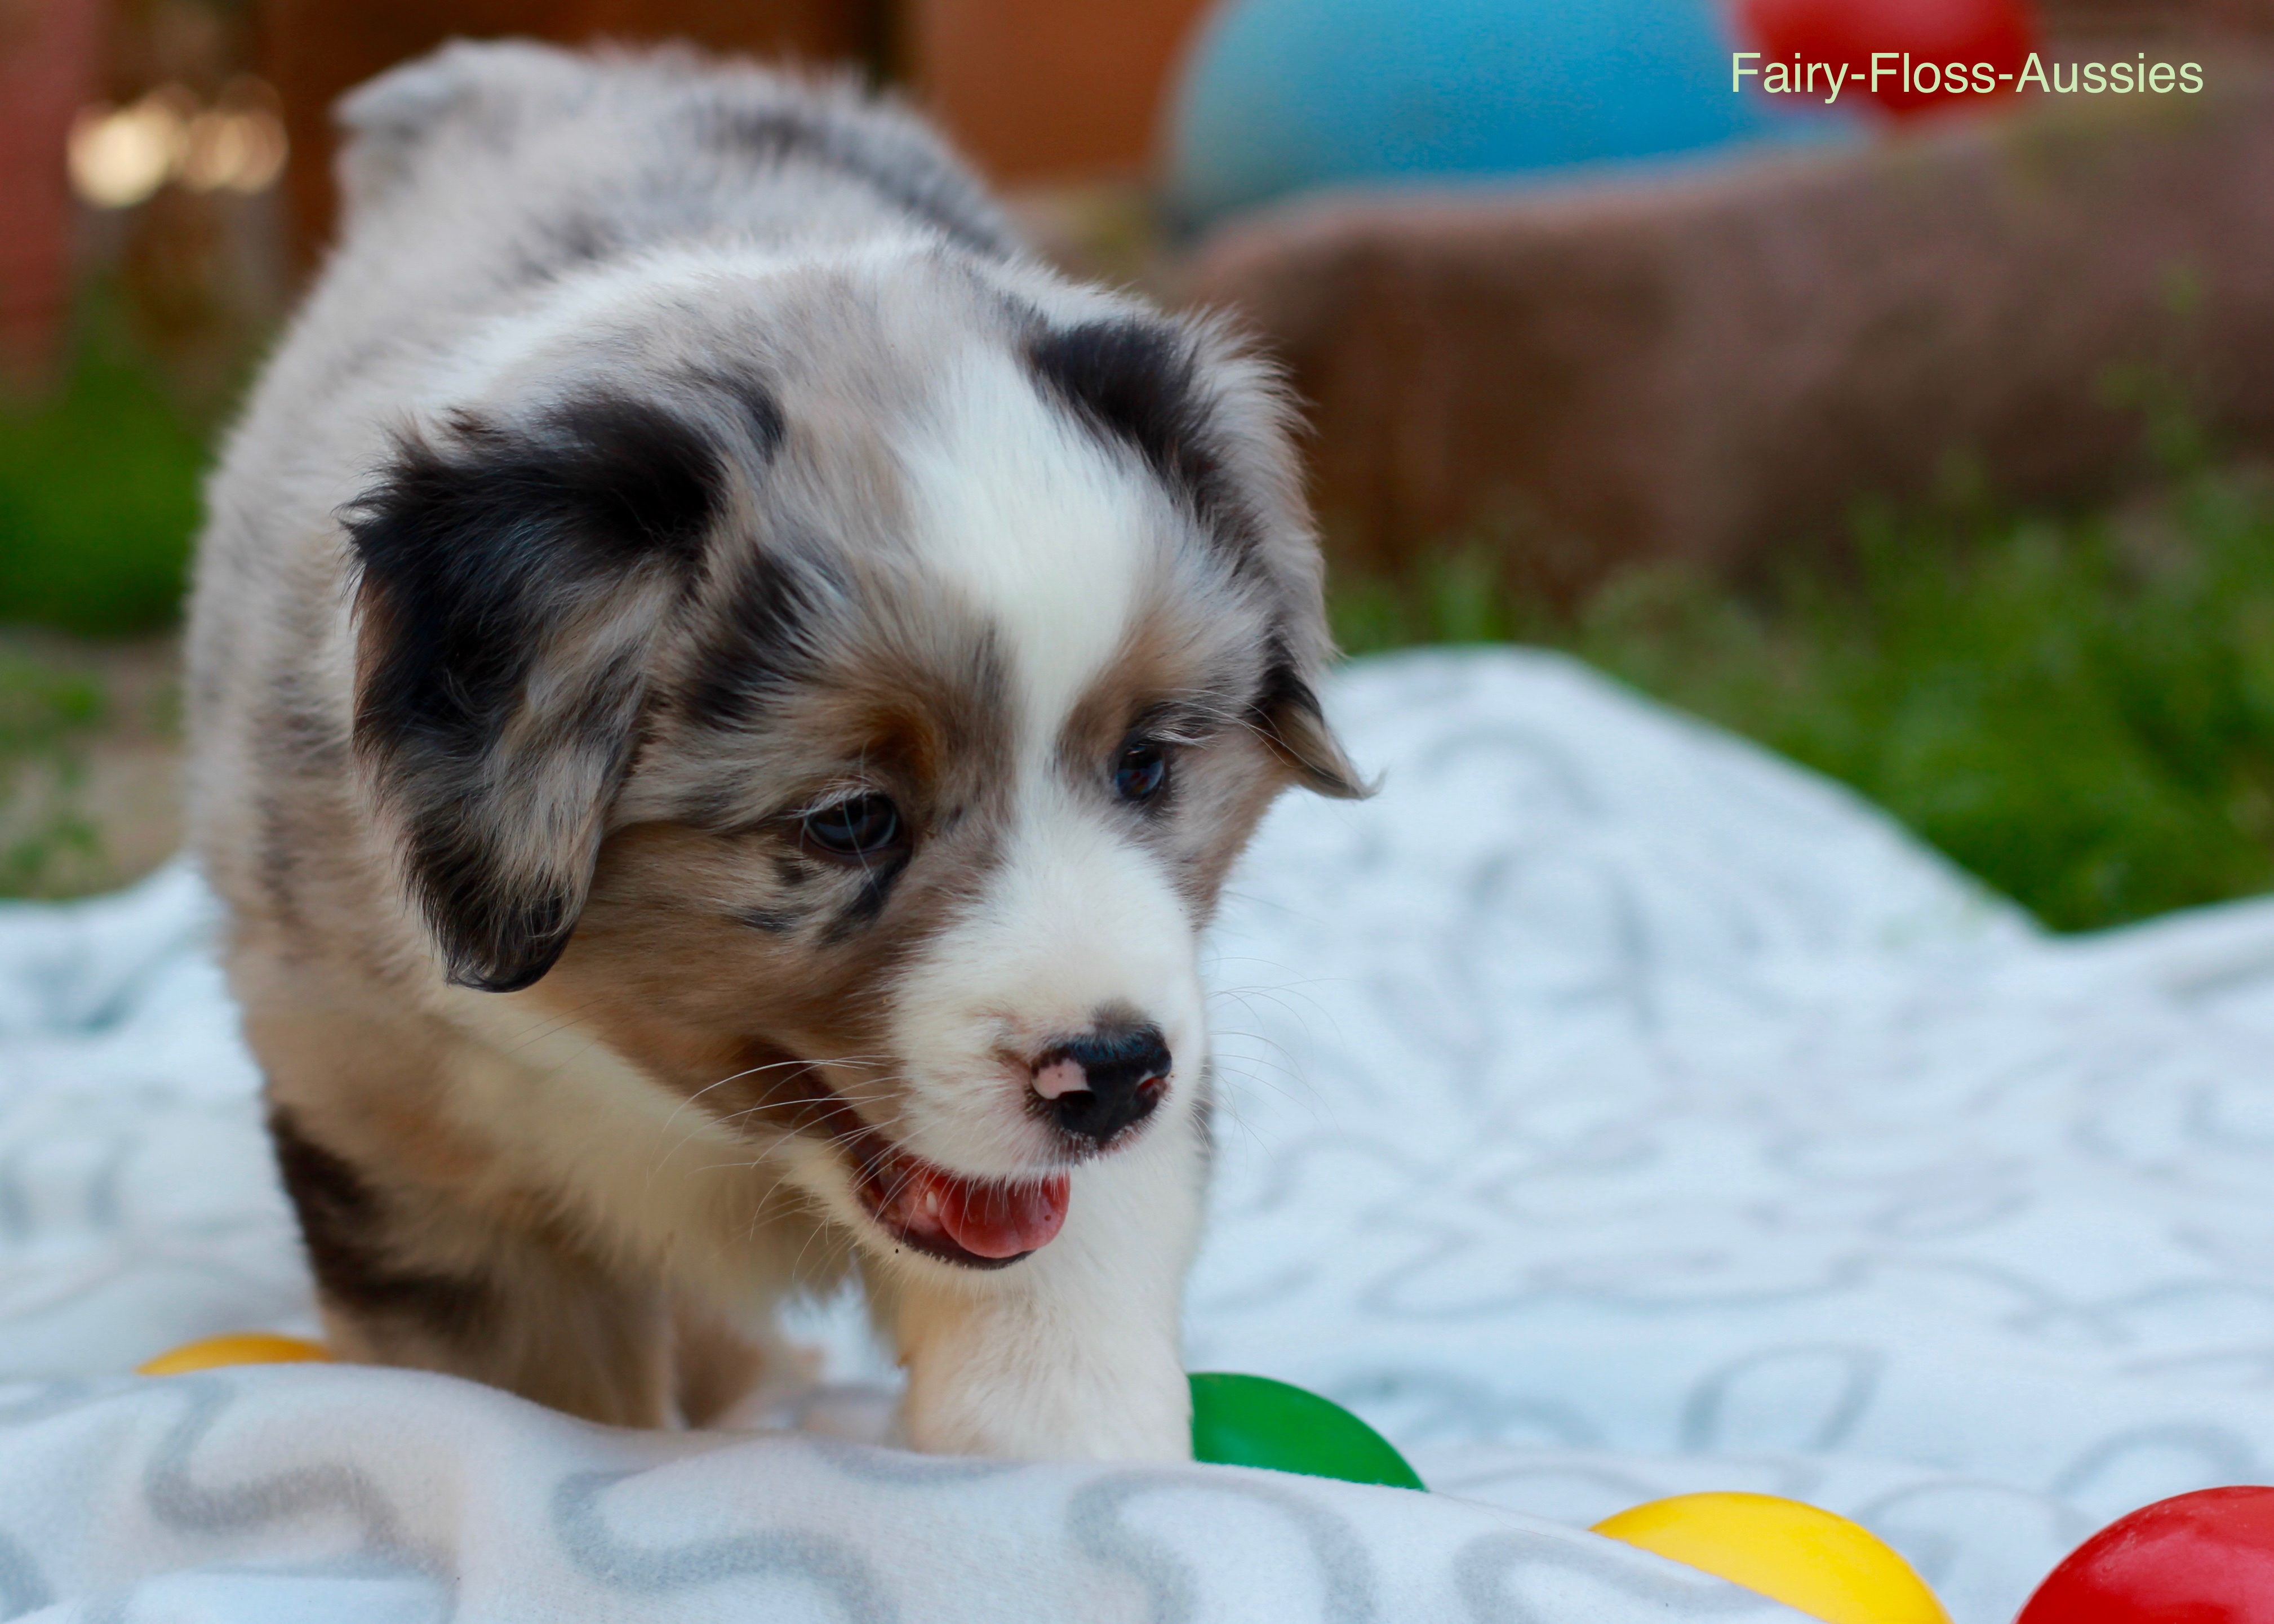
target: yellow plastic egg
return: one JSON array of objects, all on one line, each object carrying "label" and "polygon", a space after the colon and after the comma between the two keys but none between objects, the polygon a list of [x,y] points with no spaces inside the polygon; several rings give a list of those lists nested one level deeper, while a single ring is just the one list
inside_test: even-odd
[{"label": "yellow plastic egg", "polygon": [[1593,1530],[1721,1577],[1832,1624],[1951,1624],[1945,1608],[1901,1555],[1854,1522],[1803,1502],[1750,1492],[1706,1492],[1674,1496],[1632,1507],[1597,1523]]},{"label": "yellow plastic egg", "polygon": [[331,1356],[322,1345],[304,1339],[272,1333],[255,1332],[226,1334],[200,1339],[173,1349],[136,1367],[138,1375],[165,1376],[245,1365],[330,1361]]}]

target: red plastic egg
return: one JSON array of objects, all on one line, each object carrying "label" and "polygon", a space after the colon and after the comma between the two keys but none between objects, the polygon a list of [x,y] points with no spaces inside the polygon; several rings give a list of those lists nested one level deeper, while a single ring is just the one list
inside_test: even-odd
[{"label": "red plastic egg", "polygon": [[2067,1557],[2035,1591],[2015,1624],[2274,1624],[2274,1486],[2232,1486],[2199,1491],[2167,1499],[2128,1514],[2097,1532]]},{"label": "red plastic egg", "polygon": [[[1848,65],[1856,91],[1898,117],[2001,100],[2010,93],[2039,36],[2035,17],[2025,0],[1736,0],[1741,32],[1769,58]],[[1874,52],[1909,56],[1909,71],[1888,60],[1876,82],[1871,76]],[[1984,67],[1997,89],[1983,90]],[[1954,71],[1965,88],[1953,91]]]}]

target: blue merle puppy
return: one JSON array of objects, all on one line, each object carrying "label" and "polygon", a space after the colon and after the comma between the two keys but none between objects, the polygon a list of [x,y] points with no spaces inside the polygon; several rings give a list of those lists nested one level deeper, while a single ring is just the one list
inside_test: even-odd
[{"label": "blue merle puppy", "polygon": [[1313,693],[1328,653],[1316,551],[1273,377],[1215,327],[1065,280],[1028,255],[970,176],[919,122],[853,89],[674,53],[585,56],[525,44],[458,45],[388,73],[346,99],[345,235],[234,435],[212,490],[189,637],[193,842],[230,914],[227,956],[334,1347],[344,1357],[455,1372],[613,1424],[703,1425],[784,1357],[770,1322],[785,1295],[857,1279],[908,1372],[905,1436],[932,1451],[1171,1460],[1189,1453],[1178,1313],[1202,1211],[1211,1063],[1195,944],[1237,853],[1284,786],[1358,793]]}]

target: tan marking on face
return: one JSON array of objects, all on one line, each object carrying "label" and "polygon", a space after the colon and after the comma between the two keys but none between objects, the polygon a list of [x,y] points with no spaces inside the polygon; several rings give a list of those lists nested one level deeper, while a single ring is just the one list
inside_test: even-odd
[{"label": "tan marking on face", "polygon": [[1158,719],[1173,731],[1179,720],[1197,725],[1206,735],[1197,743],[1171,748],[1171,800],[1164,813],[1137,824],[1142,837],[1168,860],[1197,924],[1209,916],[1229,869],[1271,801],[1292,781],[1292,775],[1248,725],[1242,712],[1261,676],[1261,617],[1192,602],[1172,589],[1148,601],[1113,658],[1080,699],[1059,737],[1063,770],[1073,778],[1110,777],[1121,746],[1148,719]]},{"label": "tan marking on face", "polygon": [[[915,635],[912,604],[883,592],[871,634],[763,717],[747,743],[745,803],[771,809],[738,828],[708,829],[658,821],[620,831],[602,845],[590,900],[561,962],[531,994],[600,1034],[619,1053],[732,1132],[761,1140],[791,1131],[824,1138],[844,1132],[843,1104],[888,1133],[903,1111],[904,1064],[889,1049],[880,1008],[894,971],[981,891],[996,852],[1012,769],[1004,707],[989,685],[984,639],[946,635],[936,616]],[[862,790],[891,796],[912,835],[912,850],[884,860],[899,869],[873,919],[855,908],[870,878],[864,866],[807,849],[797,831],[799,811]],[[734,771],[737,756],[707,735],[677,744],[714,753],[702,770],[716,779]],[[733,786],[699,798],[730,802]]]}]

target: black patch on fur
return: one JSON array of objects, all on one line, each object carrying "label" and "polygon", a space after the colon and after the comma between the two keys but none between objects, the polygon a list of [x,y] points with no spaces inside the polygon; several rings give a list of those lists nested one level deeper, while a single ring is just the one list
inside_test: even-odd
[{"label": "black patch on fur", "polygon": [[794,931],[808,916],[807,910],[782,908],[772,909],[753,907],[738,910],[734,916],[737,921],[750,929],[770,935],[782,935]]},{"label": "black patch on fur", "polygon": [[1213,427],[1199,388],[1197,361],[1191,340],[1171,325],[1138,318],[1123,318],[1042,331],[1027,347],[1028,364],[1042,384],[1099,435],[1134,448],[1158,477],[1185,499],[1239,561],[1247,557],[1258,527],[1215,447]]},{"label": "black patch on fur", "polygon": [[721,380],[719,386],[741,404],[761,461],[772,460],[786,438],[787,425],[780,403],[773,393],[750,380],[741,379]]},{"label": "black patch on fur", "polygon": [[[724,494],[721,455],[695,427],[653,404],[603,395],[568,402],[528,431],[461,419],[440,444],[406,436],[391,463],[344,515],[362,568],[363,661],[354,727],[356,748],[378,765],[382,790],[403,815],[410,877],[458,982],[495,991],[527,986],[553,965],[573,927],[576,898],[556,881],[503,873],[491,824],[469,801],[481,794],[485,764],[520,706],[539,651],[556,624],[643,568],[664,568],[686,580],[697,569],[704,532]],[[561,673],[573,695],[551,718],[552,733],[523,748],[603,752],[606,782],[620,775],[632,744],[624,703],[641,676],[621,658],[592,672]]]},{"label": "black patch on fur", "polygon": [[[939,192],[910,183],[912,177],[852,147],[832,126],[783,109],[757,110],[713,107],[704,110],[703,132],[712,147],[770,164],[801,161],[829,168],[864,184],[900,210],[938,229],[961,247],[992,259],[1007,258],[1013,247],[992,230],[956,211],[943,192],[961,177],[935,168],[929,177],[944,184]],[[896,154],[905,163],[908,154]]]},{"label": "black patch on fur", "polygon": [[694,380],[734,403],[742,419],[751,446],[756,450],[755,465],[761,466],[773,458],[787,436],[787,424],[779,398],[766,384],[746,372],[705,369],[696,372]]},{"label": "black patch on fur", "polygon": [[389,1220],[384,1201],[350,1163],[305,1137],[289,1111],[280,1108],[269,1112],[268,1126],[283,1184],[297,1210],[311,1267],[324,1295],[346,1309],[408,1318],[435,1335],[460,1337],[479,1328],[493,1311],[493,1293],[484,1281],[400,1267],[388,1257],[387,1235]]},{"label": "black patch on fur", "polygon": [[747,727],[757,720],[772,699],[809,673],[813,662],[803,635],[818,611],[817,594],[802,565],[773,553],[751,549],[734,563],[736,576],[717,623],[698,653],[683,699],[689,718],[710,727]]},{"label": "black patch on fur", "polygon": [[542,439],[464,422],[447,449],[407,440],[380,482],[358,499],[348,521],[368,591],[382,598],[391,639],[377,666],[365,675],[356,721],[358,744],[461,746],[494,733],[529,668],[529,637],[568,587],[654,559],[691,568],[703,529],[719,497],[718,455],[692,429],[656,409],[628,401],[606,400],[563,410]]},{"label": "black patch on fur", "polygon": [[1265,643],[1266,661],[1261,680],[1248,707],[1247,721],[1268,729],[1275,717],[1290,713],[1320,716],[1323,714],[1314,690],[1299,673],[1282,639],[1274,632]]}]

